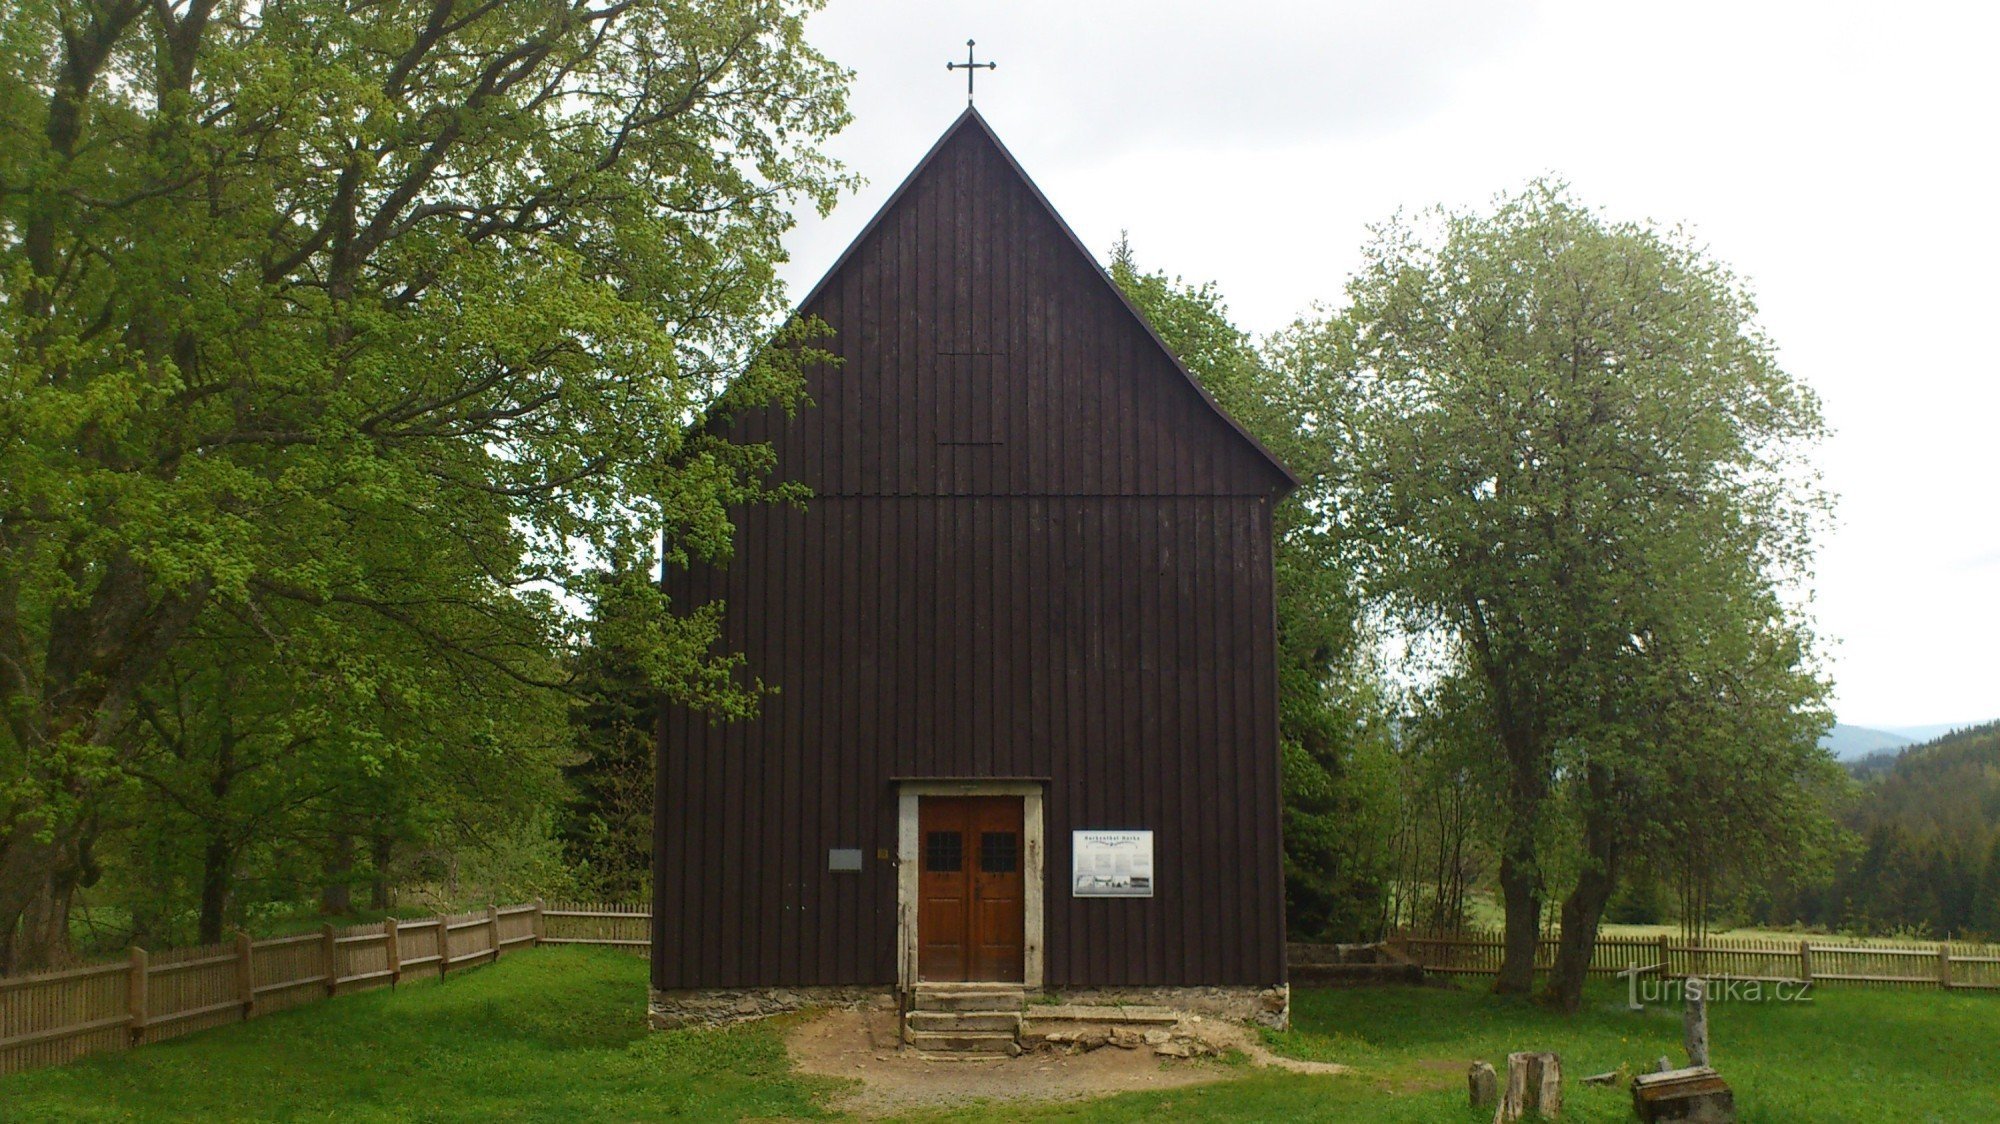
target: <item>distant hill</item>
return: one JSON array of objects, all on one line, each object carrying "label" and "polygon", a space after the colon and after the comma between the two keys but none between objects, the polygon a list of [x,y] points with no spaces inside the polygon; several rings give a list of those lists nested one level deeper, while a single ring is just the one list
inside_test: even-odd
[{"label": "distant hill", "polygon": [[1821,746],[1830,749],[1836,758],[1843,761],[1857,760],[1876,754],[1898,750],[1916,743],[1920,739],[1889,731],[1842,724],[1836,724],[1831,731],[1820,739]]},{"label": "distant hill", "polygon": [[[1936,937],[1964,934],[2000,939],[2000,721],[1958,729],[1922,743],[1845,762],[1860,783],[1838,814],[1859,846],[1837,857],[1832,877],[1791,884],[1781,875],[1773,884],[1771,906],[1755,920],[1767,924],[1802,923],[1869,933],[1901,932]],[[1887,734],[1855,727],[1859,734]]]},{"label": "distant hill", "polygon": [[1992,719],[1985,722],[1972,721],[1934,725],[1883,728],[1889,733],[1905,737],[1916,743],[1928,742],[1957,731],[1969,730],[1990,723]]}]

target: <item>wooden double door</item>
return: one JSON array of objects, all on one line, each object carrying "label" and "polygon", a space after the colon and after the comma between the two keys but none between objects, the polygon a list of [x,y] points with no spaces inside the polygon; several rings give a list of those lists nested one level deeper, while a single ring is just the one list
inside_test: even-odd
[{"label": "wooden double door", "polygon": [[1023,799],[1017,796],[925,796],[919,803],[919,846],[918,975],[924,981],[1022,982],[1025,913],[1024,876]]}]

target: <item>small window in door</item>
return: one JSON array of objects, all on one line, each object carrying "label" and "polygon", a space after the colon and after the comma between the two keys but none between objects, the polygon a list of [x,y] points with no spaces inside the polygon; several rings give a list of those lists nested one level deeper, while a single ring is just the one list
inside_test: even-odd
[{"label": "small window in door", "polygon": [[1013,832],[982,832],[980,846],[980,866],[983,873],[1013,873],[1018,867],[1018,835]]},{"label": "small window in door", "polygon": [[927,834],[925,860],[925,870],[932,872],[959,872],[962,868],[962,837],[959,831],[932,831]]}]

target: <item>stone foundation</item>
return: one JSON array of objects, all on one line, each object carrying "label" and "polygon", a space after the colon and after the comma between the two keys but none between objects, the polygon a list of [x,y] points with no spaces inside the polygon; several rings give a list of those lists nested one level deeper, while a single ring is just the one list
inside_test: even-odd
[{"label": "stone foundation", "polygon": [[[783,988],[651,990],[648,1021],[656,1029],[723,1026],[813,1007],[877,1007],[896,1010],[899,1003],[893,987],[801,987]],[[1065,1004],[1163,1007],[1181,1013],[1253,1023],[1282,1030],[1289,1028],[1289,984],[1267,988],[1237,987],[1090,988],[1062,989],[1057,994]]]},{"label": "stone foundation", "polygon": [[650,992],[649,1021],[654,1028],[717,1027],[812,1007],[857,1007],[876,1006],[892,1010],[898,1005],[893,989],[877,987],[820,987],[733,989],[654,989]]},{"label": "stone foundation", "polygon": [[1163,1007],[1178,1012],[1259,1024],[1281,1030],[1288,1029],[1290,992],[1288,983],[1266,988],[1250,987],[1074,988],[1050,989],[1065,1003],[1082,1005]]}]

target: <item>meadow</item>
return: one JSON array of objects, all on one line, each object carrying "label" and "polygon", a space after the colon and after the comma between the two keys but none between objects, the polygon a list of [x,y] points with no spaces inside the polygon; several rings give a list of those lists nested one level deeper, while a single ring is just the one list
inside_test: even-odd
[{"label": "meadow", "polygon": [[[538,949],[444,980],[361,994],[125,1053],[0,1079],[0,1121],[625,1120],[839,1119],[830,1106],[841,1082],[796,1074],[785,1056],[783,1019],[720,1031],[650,1032],[643,1025],[646,962],[602,949]],[[1647,1068],[1660,1054],[1677,1055],[1680,1021],[1670,1008],[1626,1011],[1621,990],[1595,987],[1581,1016],[1566,1018],[1466,986],[1307,991],[1295,995],[1293,1030],[1266,1036],[1276,1053],[1353,1066],[1348,1076],[1301,1076],[1230,1061],[1209,1062],[1213,1084],[1055,1105],[972,1104],[907,1119],[933,1121],[1327,1120],[1424,1124],[1489,1118],[1465,1109],[1462,1074],[1471,1059],[1501,1061],[1510,1049],[1552,1049],[1562,1054],[1567,1077],[1565,1121],[1629,1120],[1626,1091],[1583,1087],[1575,1079],[1603,1070]],[[1809,1003],[1718,1004],[1711,1014],[1716,1064],[1736,1087],[1743,1122],[2000,1121],[1991,1044],[2000,1040],[2000,995],[1854,989],[1819,994]]]}]

